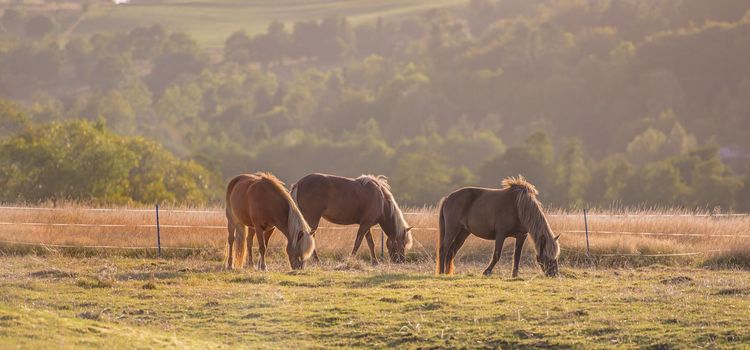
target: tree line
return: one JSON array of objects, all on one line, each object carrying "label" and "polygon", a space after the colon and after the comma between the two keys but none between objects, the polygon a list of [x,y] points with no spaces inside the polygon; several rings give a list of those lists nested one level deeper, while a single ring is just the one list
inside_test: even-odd
[{"label": "tree line", "polygon": [[[54,15],[26,15],[22,9],[7,9],[0,18],[0,95],[16,103],[2,115],[2,168],[24,169],[20,172],[4,171],[2,200],[40,200],[81,197],[84,192],[103,201],[210,201],[219,199],[223,180],[241,172],[267,170],[290,182],[310,172],[327,172],[350,176],[374,172],[388,175],[401,202],[413,205],[431,204],[456,187],[474,185],[497,187],[502,177],[522,173],[541,188],[544,201],[556,206],[670,206],[750,210],[750,140],[745,135],[750,125],[750,67],[743,60],[750,55],[750,6],[744,1],[728,0],[715,7],[698,0],[588,2],[499,0],[475,0],[462,7],[397,18],[384,18],[356,26],[341,16],[294,23],[271,22],[265,32],[252,35],[239,30],[227,38],[223,51],[217,54],[199,47],[190,36],[156,25],[119,32],[67,37],[55,24]],[[125,159],[118,176],[84,168],[19,182],[22,172],[50,173],[47,162],[83,162],[84,157]],[[153,157],[163,153],[175,173],[194,170],[195,174],[171,182],[158,176],[148,185],[123,176],[138,168],[138,157]],[[78,137],[85,139],[97,133],[103,139],[121,139],[91,155],[61,152],[58,142]],[[53,180],[76,182],[75,176],[97,177],[125,185],[109,189],[45,183]],[[36,149],[18,142],[37,138],[49,143]],[[181,189],[190,181],[195,181],[195,190]],[[28,121],[22,126],[15,122],[19,114]],[[161,182],[163,189],[143,190]],[[36,183],[49,190],[31,190]]]}]

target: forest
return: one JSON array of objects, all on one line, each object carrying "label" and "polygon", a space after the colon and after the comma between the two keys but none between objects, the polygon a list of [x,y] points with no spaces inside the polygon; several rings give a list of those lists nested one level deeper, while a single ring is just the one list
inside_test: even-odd
[{"label": "forest", "polygon": [[271,171],[290,184],[309,172],[324,172],[352,177],[367,173],[387,175],[398,200],[405,205],[432,205],[449,192],[461,186],[499,187],[502,178],[521,173],[540,188],[542,202],[552,207],[676,207],[692,210],[749,211],[750,203],[750,4],[745,0],[665,0],[581,1],[473,0],[468,3],[354,23],[336,11],[316,20],[270,21],[264,32],[250,33],[239,29],[226,37],[222,50],[202,46],[190,35],[159,24],[78,34],[68,23],[71,16],[81,16],[101,4],[91,1],[54,12],[24,5],[22,1],[0,5],[0,201],[34,203],[63,200],[115,204],[142,203],[220,204],[226,180],[241,172]]}]

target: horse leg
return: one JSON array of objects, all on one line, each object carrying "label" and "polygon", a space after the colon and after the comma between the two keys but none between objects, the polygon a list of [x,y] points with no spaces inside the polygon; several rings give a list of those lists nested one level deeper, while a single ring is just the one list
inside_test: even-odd
[{"label": "horse leg", "polygon": [[268,247],[269,241],[273,233],[275,228],[273,227],[264,232],[263,237],[264,235],[264,242],[266,247]]},{"label": "horse leg", "polygon": [[233,269],[233,248],[235,232],[236,227],[234,223],[228,220],[227,227],[228,231],[227,242],[227,249],[225,257],[224,269],[229,270]]},{"label": "horse leg", "polygon": [[486,277],[487,276],[491,275],[493,269],[500,257],[506,235],[500,232],[496,233],[494,253],[488,266],[483,273]]},{"label": "horse leg", "polygon": [[253,254],[252,250],[253,246],[253,240],[256,234],[255,229],[251,227],[247,227],[248,234],[246,240],[246,250],[247,248],[246,255],[247,253],[246,260],[246,266],[251,267],[249,268],[254,268]]},{"label": "horse leg", "polygon": [[514,253],[514,260],[513,264],[512,277],[518,277],[520,259],[521,257],[523,246],[525,242],[527,236],[525,233],[521,235],[516,235],[516,241]]},{"label": "horse leg", "polygon": [[440,245],[438,248],[438,274],[450,274],[449,261],[448,263],[449,252],[456,238],[460,233],[460,228],[456,226],[446,224],[443,231],[445,231],[440,233],[445,235],[439,237],[440,241]]},{"label": "horse leg", "polygon": [[358,230],[353,249],[350,255],[350,257],[352,257],[356,256],[358,250],[366,233],[370,232],[370,226],[364,225],[360,225],[360,226]]},{"label": "horse leg", "polygon": [[452,274],[455,268],[454,264],[454,260],[456,255],[458,251],[463,245],[470,234],[467,230],[463,229],[459,229],[458,235],[454,238],[453,242],[447,252],[445,259],[446,266],[446,270],[448,274]]},{"label": "horse leg", "polygon": [[[267,271],[267,267],[265,262],[266,246],[266,241],[264,235],[265,234],[257,234],[256,236],[258,241],[259,249],[259,257],[258,270],[263,271]],[[258,232],[264,232],[266,231],[261,228]]]},{"label": "horse leg", "polygon": [[[313,238],[315,237],[315,233],[318,227],[320,219],[319,215],[316,220],[307,221],[310,226],[313,233]],[[320,263],[320,259],[318,256],[317,251],[317,247],[313,250],[312,255],[312,260],[316,263]]]},{"label": "horse leg", "polygon": [[371,232],[371,230],[368,230],[365,236],[370,251],[371,257],[371,264],[374,266],[378,265],[378,259],[376,255],[374,243],[373,238]]}]

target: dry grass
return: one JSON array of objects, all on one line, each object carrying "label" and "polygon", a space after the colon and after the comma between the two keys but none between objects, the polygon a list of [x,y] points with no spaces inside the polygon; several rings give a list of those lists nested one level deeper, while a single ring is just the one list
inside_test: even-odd
[{"label": "dry grass", "polygon": [[[562,234],[563,260],[570,264],[598,264],[632,266],[655,263],[683,263],[741,267],[750,267],[750,216],[714,216],[666,210],[651,211],[595,212],[588,215],[591,257],[586,257],[585,227],[582,213],[551,212],[549,218],[554,231]],[[60,207],[41,210],[0,208],[0,241],[30,242],[51,245],[136,247],[152,247],[156,245],[155,211],[151,207],[123,207],[112,210],[97,210],[72,204],[66,204]],[[163,247],[200,248],[218,257],[226,240],[225,220],[222,207],[205,208],[172,208],[160,210],[161,238]],[[434,244],[437,226],[437,216],[434,208],[407,208],[407,220],[414,228],[415,244],[410,259],[427,263],[434,261]],[[316,233],[318,249],[322,255],[337,259],[345,257],[353,243],[356,226],[338,226],[324,222]],[[493,245],[472,236],[461,251],[458,264],[487,260]],[[276,251],[285,242],[279,233],[271,239],[271,249]],[[512,240],[508,240],[504,254],[506,261],[512,253]],[[374,232],[377,250],[380,250],[380,229]],[[81,226],[53,226],[48,224],[86,224]],[[527,261],[533,249],[529,243],[526,247]],[[367,256],[366,244],[362,245],[360,255]],[[700,253],[691,255],[655,256],[649,255],[681,254]]]}]

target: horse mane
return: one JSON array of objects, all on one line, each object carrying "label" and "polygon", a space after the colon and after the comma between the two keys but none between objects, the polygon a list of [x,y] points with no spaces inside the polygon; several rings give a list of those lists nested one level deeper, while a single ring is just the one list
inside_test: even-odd
[{"label": "horse mane", "polygon": [[539,194],[539,193],[535,186],[526,180],[522,175],[519,175],[515,177],[508,177],[502,180],[503,189],[510,189],[521,190],[526,192],[535,197]]},{"label": "horse mane", "polygon": [[[394,216],[395,228],[397,234],[405,233],[408,224],[405,219],[402,212],[391,191],[390,185],[387,181],[387,177],[383,175],[372,175],[366,174],[354,179],[364,185],[371,183],[375,185],[382,192],[385,205],[389,207],[392,216]],[[396,237],[400,239],[404,237]]]},{"label": "horse mane", "polygon": [[[265,172],[259,172],[254,174],[259,180],[265,180],[274,187],[277,191],[285,200],[289,204],[288,227],[288,234],[291,235],[295,234],[300,231],[302,231],[309,234],[311,230],[300,211],[296,203],[291,196],[284,183],[273,174]],[[291,236],[287,238],[292,242],[293,247],[296,245],[296,238]]]},{"label": "horse mane", "polygon": [[519,175],[518,177],[509,177],[503,180],[503,189],[508,189],[517,193],[516,197],[519,219],[527,228],[534,243],[538,254],[543,255],[550,258],[557,259],[560,253],[560,248],[546,217],[543,211],[543,207],[536,197],[539,193],[535,186],[526,180],[523,176]]}]

